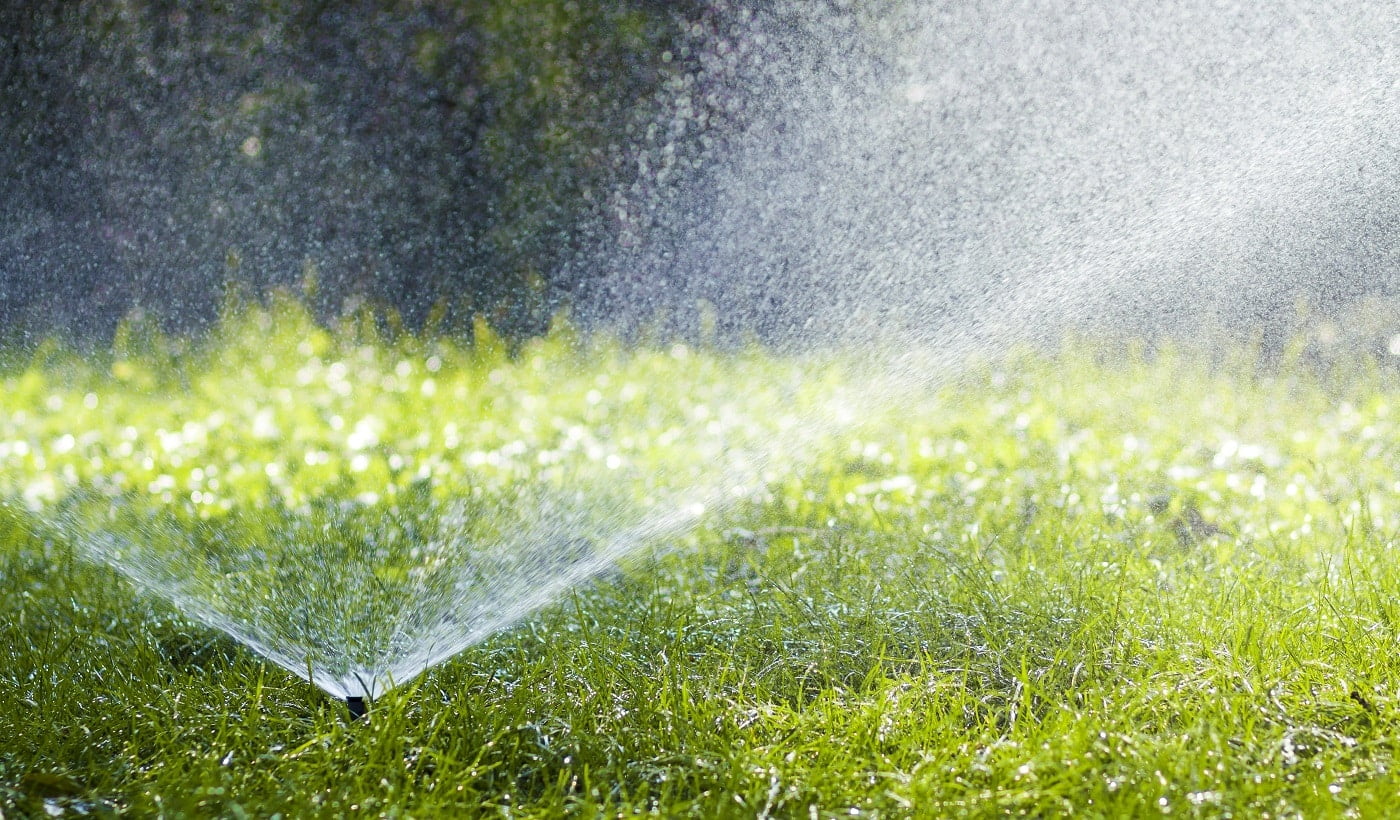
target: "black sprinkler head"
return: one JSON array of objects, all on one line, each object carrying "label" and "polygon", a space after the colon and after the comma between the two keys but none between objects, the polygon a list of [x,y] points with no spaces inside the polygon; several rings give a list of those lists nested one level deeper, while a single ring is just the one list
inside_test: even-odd
[{"label": "black sprinkler head", "polygon": [[346,696],[346,703],[352,720],[362,719],[366,716],[368,705],[364,696]]}]

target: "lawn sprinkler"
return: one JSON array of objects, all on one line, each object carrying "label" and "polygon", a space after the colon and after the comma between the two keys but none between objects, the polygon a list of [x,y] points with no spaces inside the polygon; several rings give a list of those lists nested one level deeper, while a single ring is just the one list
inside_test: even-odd
[{"label": "lawn sprinkler", "polygon": [[378,691],[376,676],[361,670],[352,673],[350,678],[345,679],[344,684],[345,702],[352,721],[366,718],[372,695]]}]

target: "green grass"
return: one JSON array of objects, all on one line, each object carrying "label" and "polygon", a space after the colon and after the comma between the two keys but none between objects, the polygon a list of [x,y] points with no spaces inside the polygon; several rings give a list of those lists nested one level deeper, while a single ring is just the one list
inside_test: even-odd
[{"label": "green grass", "polygon": [[[1305,367],[1299,354],[1266,364],[1247,349],[1139,351],[1079,340],[1054,353],[1015,353],[839,429],[789,434],[765,472],[719,467],[726,441],[753,452],[773,429],[837,401],[860,374],[859,361],[820,368],[750,350],[724,354],[573,338],[566,327],[510,356],[484,333],[476,348],[416,338],[379,339],[364,326],[328,334],[286,304],[226,321],[208,344],[188,347],[130,327],[109,359],[95,364],[52,347],[0,375],[0,628],[0,808],[10,815],[575,815],[784,816],[1022,815],[1334,816],[1386,814],[1400,789],[1400,573],[1393,555],[1400,526],[1400,400],[1392,364],[1369,358],[1344,367]],[[393,531],[417,498],[480,500],[477,528],[507,528],[521,487],[588,488],[579,502],[637,514],[738,474],[753,480],[740,500],[660,538],[592,583],[378,700],[361,724],[310,685],[128,584],[44,518],[72,492],[123,499],[190,529],[292,527],[330,502],[349,510],[362,539],[380,510]],[[279,583],[255,566],[221,566],[208,597]],[[370,560],[390,574],[436,559],[405,550],[367,558],[348,548],[334,561]],[[141,545],[173,568],[189,558],[174,541]],[[315,588],[316,578],[293,574],[281,596]],[[145,532],[116,516],[113,529]]]}]

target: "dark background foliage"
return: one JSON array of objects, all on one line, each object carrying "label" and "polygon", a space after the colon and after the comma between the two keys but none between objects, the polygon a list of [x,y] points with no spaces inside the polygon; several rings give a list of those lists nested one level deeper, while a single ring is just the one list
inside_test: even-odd
[{"label": "dark background foliage", "polygon": [[[959,314],[961,297],[997,288],[996,259],[935,266],[992,221],[984,211],[1002,190],[1005,147],[985,136],[1024,113],[1020,75],[978,74],[974,106],[951,96],[936,113],[938,161],[910,160],[900,145],[857,128],[898,70],[882,48],[879,21],[899,0],[376,0],[203,3],[175,0],[0,2],[0,343],[24,343],[56,333],[102,343],[132,311],[156,318],[169,331],[198,331],[230,300],[262,297],[278,287],[301,294],[323,320],[364,309],[409,323],[465,331],[478,316],[512,337],[537,333],[560,308],[619,326],[661,327],[694,336],[707,321],[736,339],[752,332],[767,340],[833,335],[864,309],[902,306],[916,324]],[[1121,324],[1135,331],[1190,326],[1202,309],[1283,340],[1293,332],[1298,303],[1335,317],[1366,294],[1398,294],[1394,134],[1383,122],[1366,123],[1370,148],[1323,191],[1288,192],[1257,207],[1225,248],[1182,249],[1182,288],[1118,287]],[[894,250],[917,262],[872,279]]]},{"label": "dark background foliage", "polygon": [[544,323],[568,290],[565,259],[591,234],[607,229],[606,193],[631,171],[626,144],[646,124],[664,81],[684,68],[666,49],[685,33],[697,7],[643,0],[484,0],[196,3],[161,0],[90,2],[3,5],[0,9],[0,210],[0,318],[9,336],[62,329],[101,339],[133,308],[157,316],[172,330],[196,329],[211,321],[224,299],[283,287],[303,291],[321,316],[331,317],[362,304],[396,312],[412,324],[485,315],[503,328],[527,333]]}]

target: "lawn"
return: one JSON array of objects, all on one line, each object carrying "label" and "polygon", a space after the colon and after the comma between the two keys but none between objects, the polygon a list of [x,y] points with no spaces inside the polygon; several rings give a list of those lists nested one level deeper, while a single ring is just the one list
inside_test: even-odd
[{"label": "lawn", "polygon": [[[1265,355],[1242,341],[1148,346],[1079,337],[1054,350],[1014,351],[893,387],[867,351],[819,356],[579,336],[566,325],[514,351],[479,327],[476,345],[377,331],[370,321],[324,331],[288,302],[227,317],[204,342],[179,342],[132,323],[99,361],[51,344],[0,370],[0,811],[5,816],[786,816],[1023,815],[1380,816],[1400,800],[1400,574],[1392,555],[1400,528],[1400,373],[1386,354],[1320,361],[1306,343]],[[357,670],[393,671],[364,721],[303,677],[336,681]]]}]

